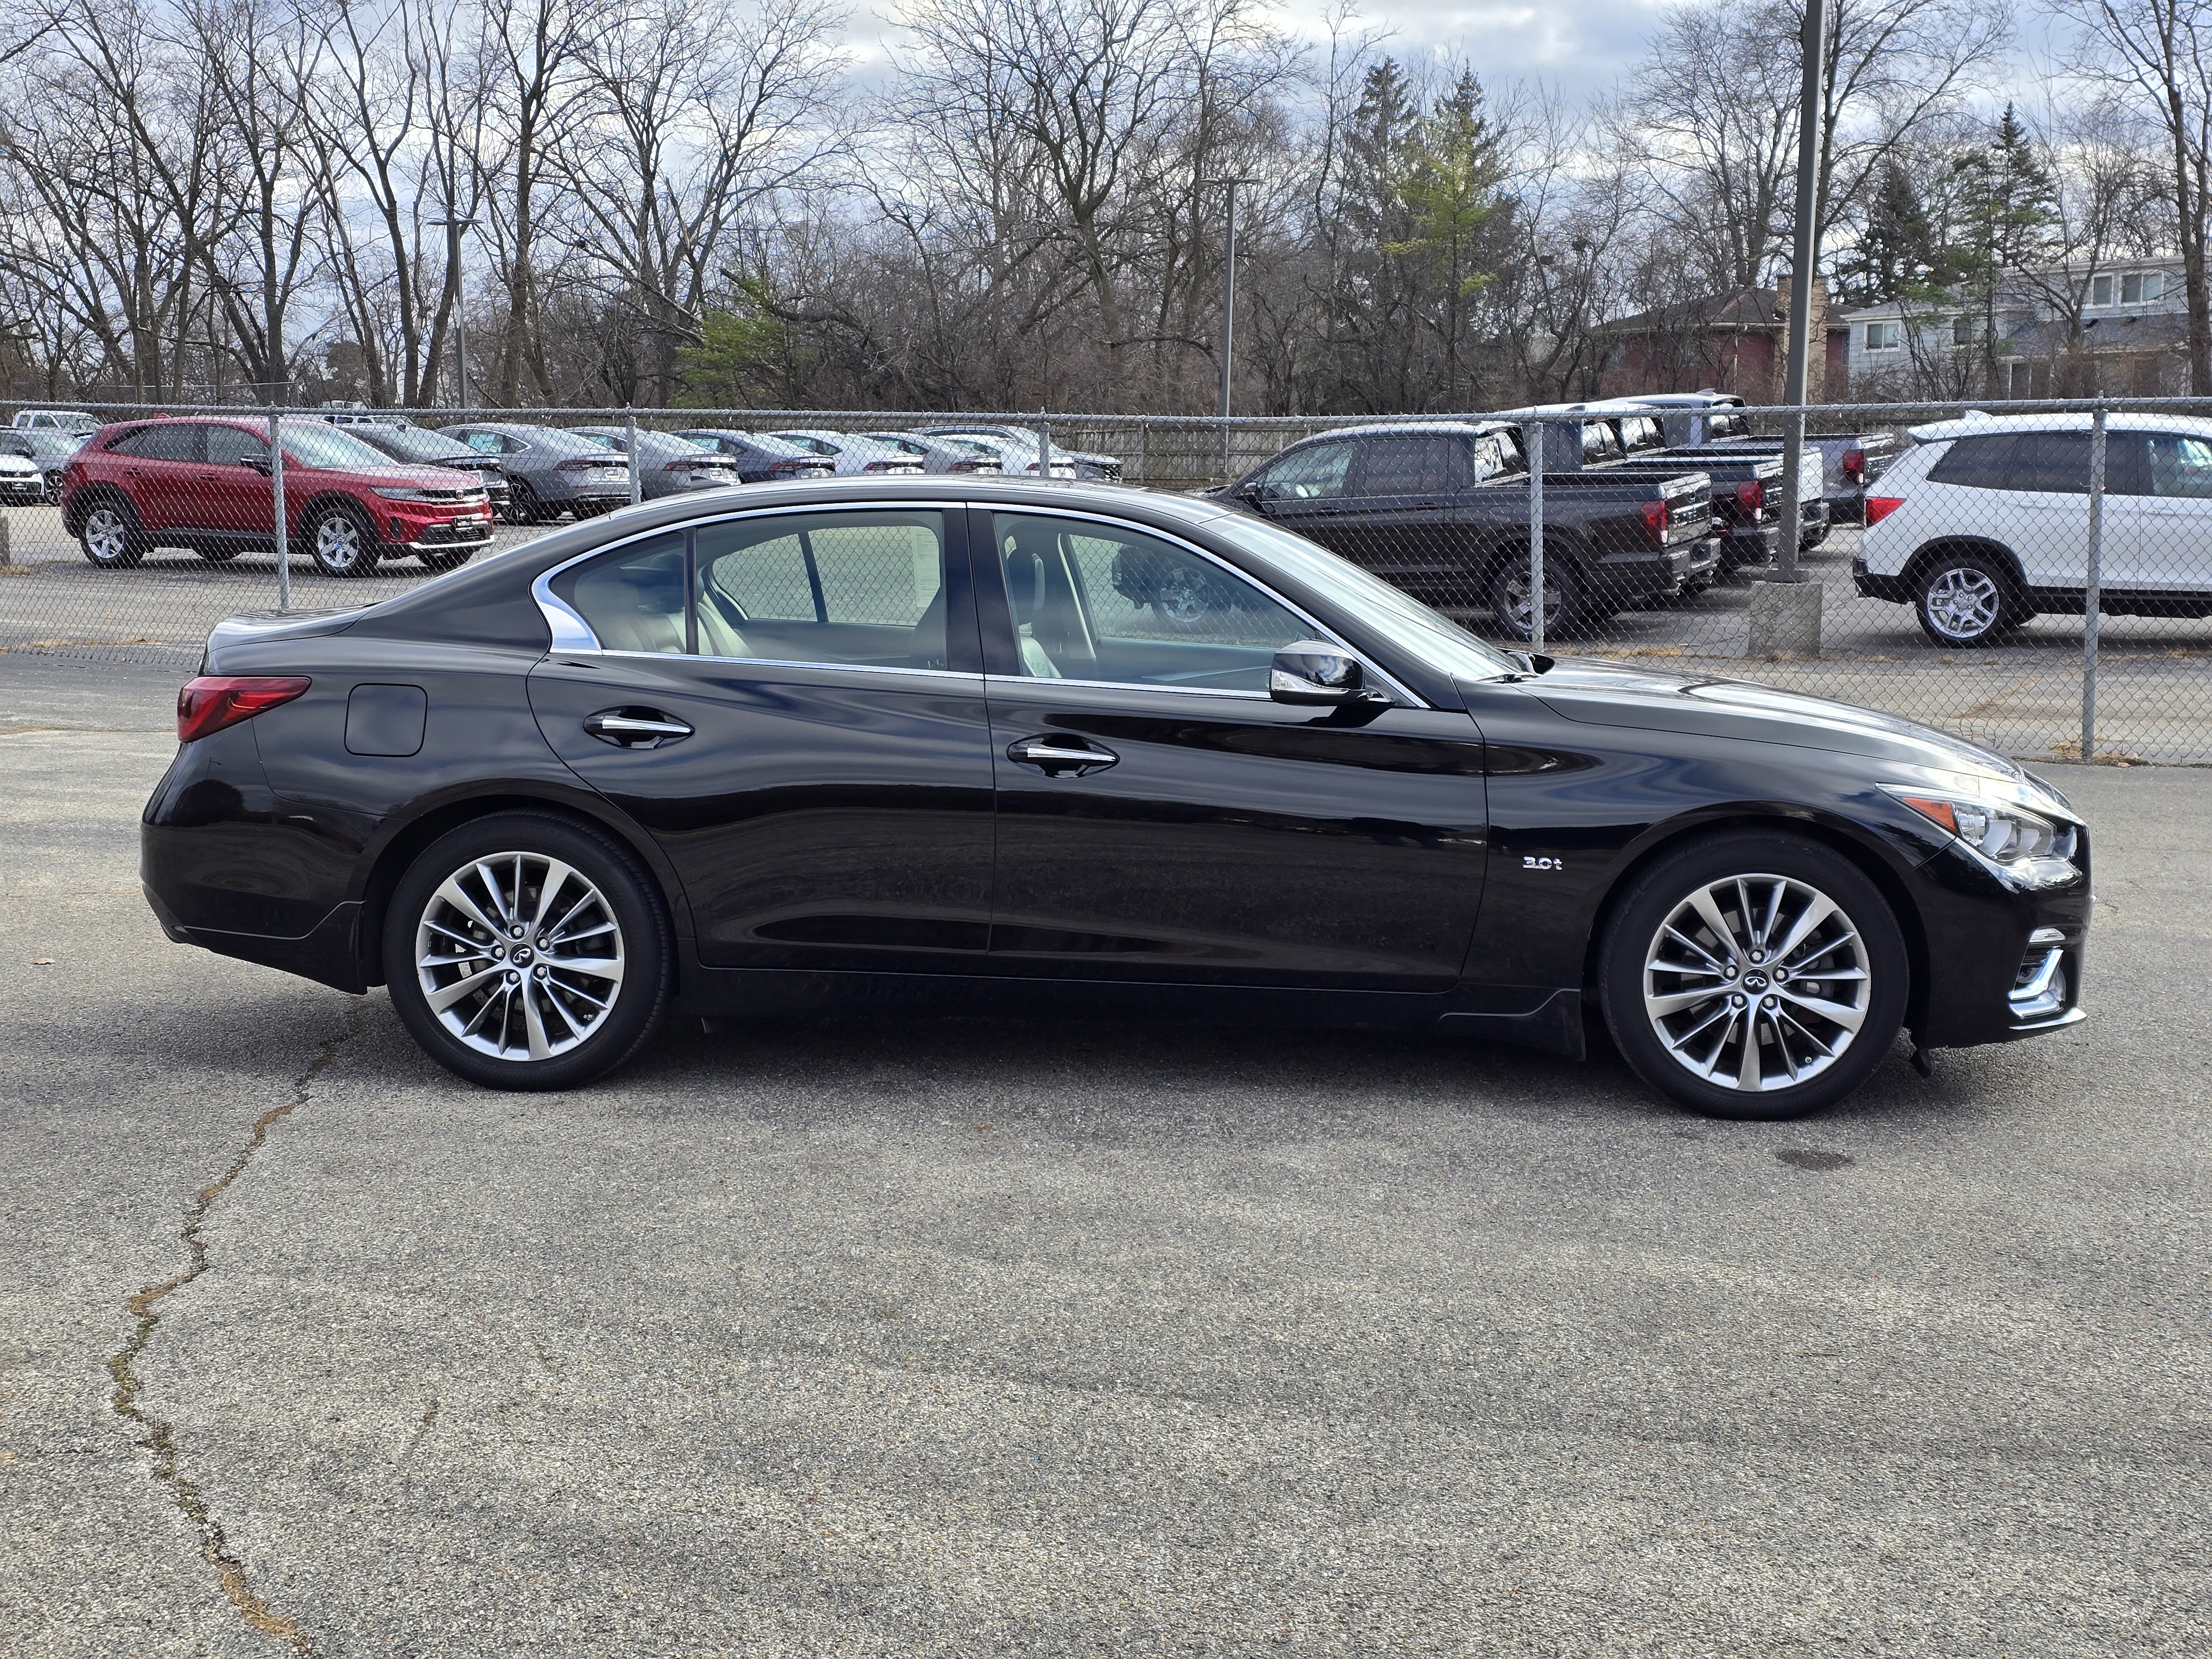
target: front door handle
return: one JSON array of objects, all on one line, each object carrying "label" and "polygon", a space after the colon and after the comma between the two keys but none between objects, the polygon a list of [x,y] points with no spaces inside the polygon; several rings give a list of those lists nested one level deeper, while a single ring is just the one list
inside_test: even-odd
[{"label": "front door handle", "polygon": [[1015,741],[1006,750],[1010,761],[1037,768],[1050,777],[1068,774],[1080,776],[1118,764],[1118,755],[1081,738],[1066,739],[1046,737],[1033,737]]},{"label": "front door handle", "polygon": [[693,735],[694,728],[688,723],[654,708],[627,708],[596,712],[583,721],[584,729],[592,735],[613,745],[629,749],[655,749]]}]

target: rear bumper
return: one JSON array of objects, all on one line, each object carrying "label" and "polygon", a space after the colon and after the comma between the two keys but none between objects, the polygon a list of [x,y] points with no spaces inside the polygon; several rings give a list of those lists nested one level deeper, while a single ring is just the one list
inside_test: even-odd
[{"label": "rear bumper", "polygon": [[1851,568],[1854,586],[1860,596],[1895,603],[1909,603],[1913,597],[1900,577],[1875,574],[1869,571],[1863,553],[1854,556]]},{"label": "rear bumper", "polygon": [[1774,562],[1779,547],[1780,528],[1778,523],[1759,525],[1734,525],[1725,531],[1723,537],[1722,562],[1726,569]]}]

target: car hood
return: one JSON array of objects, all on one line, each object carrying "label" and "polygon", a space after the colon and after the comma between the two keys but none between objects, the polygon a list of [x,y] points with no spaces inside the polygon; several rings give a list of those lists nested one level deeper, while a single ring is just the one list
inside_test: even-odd
[{"label": "car hood", "polygon": [[1542,675],[1526,684],[1548,707],[1565,718],[1583,723],[1759,740],[1950,771],[1968,772],[2020,781],[2027,775],[2015,763],[1989,750],[1910,720],[1849,704],[1741,680],[1669,672],[1589,659],[1558,659]]},{"label": "car hood", "polygon": [[416,465],[395,463],[392,467],[371,471],[364,469],[356,475],[371,487],[382,485],[438,489],[451,489],[460,487],[453,475],[456,468],[436,463]]}]

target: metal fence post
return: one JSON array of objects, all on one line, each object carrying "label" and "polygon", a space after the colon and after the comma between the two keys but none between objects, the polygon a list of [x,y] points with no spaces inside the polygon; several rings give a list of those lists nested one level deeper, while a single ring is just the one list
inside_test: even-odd
[{"label": "metal fence post", "polygon": [[1051,445],[1050,427],[1044,411],[1040,410],[1036,428],[1039,448],[1038,475],[1041,479],[1048,480],[1051,477]]},{"label": "metal fence post", "polygon": [[1149,482],[1149,422],[1140,418],[1138,427],[1139,446],[1138,463],[1134,482],[1142,484]]},{"label": "metal fence post", "polygon": [[291,593],[289,524],[286,501],[283,444],[281,439],[281,411],[273,406],[268,417],[272,493],[272,514],[277,583],[277,607],[280,612],[289,610]]},{"label": "metal fence post", "polygon": [[641,466],[639,453],[637,425],[634,410],[626,405],[625,414],[629,498],[631,504],[637,504],[641,499]]},{"label": "metal fence post", "polygon": [[1542,422],[1530,422],[1527,427],[1528,459],[1529,589],[1531,611],[1529,647],[1532,653],[1541,653],[1544,645],[1545,514],[1544,507],[1545,434]]},{"label": "metal fence post", "polygon": [[2093,413],[2089,454],[2088,522],[2084,599],[2081,757],[2085,763],[2094,759],[2097,680],[2101,605],[2101,548],[2107,447],[2106,410],[2101,395]]}]

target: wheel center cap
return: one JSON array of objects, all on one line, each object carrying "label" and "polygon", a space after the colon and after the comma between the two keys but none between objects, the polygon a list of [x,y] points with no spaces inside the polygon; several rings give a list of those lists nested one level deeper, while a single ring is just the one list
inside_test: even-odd
[{"label": "wheel center cap", "polygon": [[1767,988],[1768,981],[1767,976],[1763,973],[1754,972],[1746,975],[1743,983],[1747,992],[1760,992]]},{"label": "wheel center cap", "polygon": [[512,960],[518,964],[526,963],[532,959],[533,951],[527,946],[517,946],[512,953]]}]

